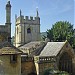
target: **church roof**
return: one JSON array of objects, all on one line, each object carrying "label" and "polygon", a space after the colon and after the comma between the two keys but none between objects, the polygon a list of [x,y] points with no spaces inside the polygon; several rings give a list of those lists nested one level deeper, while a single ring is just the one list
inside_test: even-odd
[{"label": "church roof", "polygon": [[30,53],[28,53],[30,56],[39,55],[41,51],[45,45],[45,42],[41,41],[32,41],[34,42],[30,42],[18,48],[24,53],[25,53],[29,52],[27,51],[28,49]]},{"label": "church roof", "polygon": [[34,42],[30,42],[18,48],[30,49],[33,47],[35,47],[35,48],[41,44],[41,42],[39,41],[32,41]]},{"label": "church roof", "polygon": [[18,54],[23,53],[21,51],[11,44],[10,43],[6,41],[7,42],[0,43],[0,55],[7,54]]},{"label": "church roof", "polygon": [[39,56],[56,56],[62,48],[64,46],[65,42],[48,42],[47,44],[41,52]]}]

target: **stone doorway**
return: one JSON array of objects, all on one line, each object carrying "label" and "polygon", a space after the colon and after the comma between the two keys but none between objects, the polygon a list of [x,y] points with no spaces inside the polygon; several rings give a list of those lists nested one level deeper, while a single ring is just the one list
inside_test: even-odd
[{"label": "stone doorway", "polygon": [[68,54],[66,51],[65,54],[64,52],[60,58],[59,63],[59,70],[62,71],[66,71],[71,74],[72,74],[72,59]]}]

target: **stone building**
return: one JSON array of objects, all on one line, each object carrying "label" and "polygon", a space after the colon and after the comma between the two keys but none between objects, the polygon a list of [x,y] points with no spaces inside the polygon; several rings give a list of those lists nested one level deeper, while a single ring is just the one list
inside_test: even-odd
[{"label": "stone building", "polygon": [[[40,19],[39,14],[37,9],[37,14],[35,18],[31,17],[30,16],[30,20],[27,15],[25,19],[24,17],[21,13],[21,10],[20,12],[20,16],[18,17],[16,17],[15,35],[15,47],[10,43],[10,38],[7,43],[7,39],[2,40],[2,43],[0,43],[0,74],[3,75],[43,75],[42,73],[46,70],[52,68],[52,69],[56,69],[62,71],[66,71],[73,75],[75,75],[75,70],[74,72],[75,66],[75,55],[74,51],[70,45],[67,41],[63,42],[47,42],[50,40],[46,39],[45,41],[40,41]],[[11,37],[11,5],[9,0],[6,5],[6,21],[5,25],[0,26],[0,35],[3,34],[3,35],[7,33],[6,39]],[[17,49],[16,46],[17,47],[18,47]]]},{"label": "stone building", "polygon": [[45,41],[40,41],[40,17],[38,16],[38,12],[37,10],[37,15],[34,20],[33,17],[30,17],[30,20],[27,15],[25,19],[24,17],[21,13],[21,10],[20,13],[20,17],[17,18],[16,16],[16,18],[15,37],[15,46],[17,47],[23,52],[21,56],[21,74],[24,75],[43,75],[42,73],[46,70],[52,68],[62,71],[66,71],[73,75],[75,74],[74,71],[75,61],[75,57],[74,53],[75,54],[72,48],[68,42],[67,41],[65,42],[47,42],[50,40],[46,39]]},{"label": "stone building", "polygon": [[35,61],[37,61],[36,64],[37,64],[39,69],[38,70],[39,74],[41,74],[43,72],[45,72],[43,71],[52,67],[55,69],[59,69],[61,71],[66,71],[71,74],[75,73],[74,72],[74,68],[73,65],[75,65],[74,61],[75,55],[73,50],[69,43],[67,41],[65,42],[48,42],[47,44],[41,52],[39,56],[38,55],[38,60],[36,60],[37,56],[35,57]]},{"label": "stone building", "polygon": [[[40,18],[38,13],[38,9],[37,12],[36,17],[31,17],[30,15],[30,18],[27,16],[24,17],[21,13],[21,9],[20,12],[20,16],[18,17],[16,17],[16,21],[15,32],[15,46],[17,47],[25,44],[26,43],[33,41],[39,41],[40,39]],[[34,36],[35,36],[35,37],[34,38]]]},{"label": "stone building", "polygon": [[0,25],[0,75],[21,75],[21,54],[22,52],[14,46],[11,44],[11,5],[9,0],[6,5],[6,21],[5,25]]},{"label": "stone building", "polygon": [[[18,48],[24,53],[22,53],[21,58],[22,64],[21,62],[21,67],[22,75],[31,75],[31,74],[36,75],[36,69],[34,61],[34,56],[35,56],[39,55],[41,51],[46,44],[45,42],[39,41],[33,41],[35,42],[31,42],[24,45]],[[33,74],[33,73],[34,73],[35,74]]]},{"label": "stone building", "polygon": [[11,44],[9,43],[11,42],[6,42],[8,41],[1,43],[0,44],[0,75],[21,75],[21,54],[22,52]]},{"label": "stone building", "polygon": [[7,39],[11,37],[11,5],[9,0],[6,5],[6,21],[5,25],[0,25],[0,42],[7,41]]},{"label": "stone building", "polygon": [[34,73],[36,75],[36,74],[38,75],[42,75],[42,74],[45,70],[50,69],[52,68],[53,70],[53,68],[57,70],[64,71],[66,71],[73,75],[75,75],[74,71],[75,67],[75,62],[74,58],[75,60],[75,55],[74,51],[70,45],[67,41],[63,42],[31,42],[29,43],[24,45],[24,46],[18,48],[24,53],[21,55],[22,63],[21,62],[22,66],[21,64],[22,74],[25,75],[29,75],[30,73]]}]

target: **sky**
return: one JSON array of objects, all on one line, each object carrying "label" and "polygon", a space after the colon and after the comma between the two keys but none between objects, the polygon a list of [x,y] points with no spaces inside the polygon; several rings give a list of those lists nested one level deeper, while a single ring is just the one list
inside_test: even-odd
[{"label": "sky", "polygon": [[[59,21],[69,21],[73,26],[74,24],[74,29],[75,27],[75,19],[74,21],[75,13],[74,15],[75,11],[74,13],[75,9],[74,7],[75,1],[75,0],[10,0],[12,6],[11,11],[11,23],[12,21],[11,30],[11,36],[13,36],[15,32],[15,15],[16,13],[18,17],[20,14],[20,8],[22,12],[22,15],[27,16],[31,16],[35,17],[36,15],[36,8],[38,8],[40,20],[40,25],[41,23],[40,27],[40,31],[43,32],[48,31],[46,30],[52,28],[52,25]],[[1,25],[5,24],[6,20],[6,13],[5,6],[8,0],[0,0],[0,25]]]}]

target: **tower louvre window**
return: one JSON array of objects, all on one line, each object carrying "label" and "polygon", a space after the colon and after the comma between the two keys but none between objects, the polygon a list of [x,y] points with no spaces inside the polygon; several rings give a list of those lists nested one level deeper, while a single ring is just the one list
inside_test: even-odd
[{"label": "tower louvre window", "polygon": [[29,27],[27,30],[27,33],[31,33],[31,29]]}]

